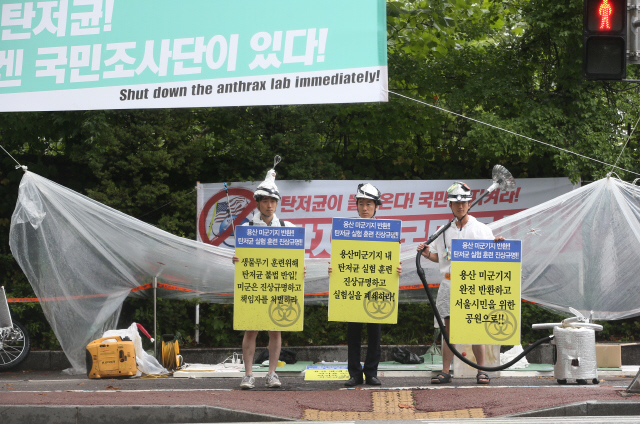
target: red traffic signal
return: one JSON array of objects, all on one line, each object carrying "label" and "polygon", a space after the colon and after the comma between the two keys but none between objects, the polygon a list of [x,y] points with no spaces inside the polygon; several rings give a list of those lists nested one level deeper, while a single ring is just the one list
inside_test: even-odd
[{"label": "red traffic signal", "polygon": [[627,24],[627,0],[584,0],[583,31],[583,76],[588,79],[605,80],[618,80],[626,77]]},{"label": "red traffic signal", "polygon": [[626,33],[626,24],[627,8],[626,1],[616,0],[585,0],[586,8],[585,13],[586,17],[586,21],[585,29],[592,34],[600,34],[607,33],[619,34],[624,28]]}]

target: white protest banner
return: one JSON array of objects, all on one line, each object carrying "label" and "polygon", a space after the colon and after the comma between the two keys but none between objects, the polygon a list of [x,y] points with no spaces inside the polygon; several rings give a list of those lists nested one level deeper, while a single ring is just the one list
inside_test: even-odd
[{"label": "white protest banner", "polygon": [[385,0],[325,0],[318,2],[291,0],[244,0],[240,2],[213,0],[192,0],[180,2],[164,0],[56,0],[39,2],[14,0],[0,2],[0,111],[33,111],[197,107],[366,102],[387,101],[386,4]]},{"label": "white protest banner", "polygon": [[[318,180],[309,182],[278,180],[277,185],[282,198],[276,213],[278,218],[306,227],[305,254],[307,258],[330,258],[332,217],[358,217],[354,195],[358,184],[366,181]],[[402,249],[408,249],[409,245],[424,241],[442,225],[450,221],[453,216],[446,200],[446,191],[453,180],[434,180],[422,181],[408,180],[404,181],[369,181],[381,191],[383,204],[378,209],[377,218],[402,220]],[[222,183],[208,184],[197,184],[197,239],[206,243],[233,248],[235,244],[229,213],[234,216],[236,226],[251,219],[256,210],[253,192],[262,181],[229,183],[229,206]],[[514,192],[493,191],[474,208],[471,214],[484,223],[489,223],[539,204],[571,191],[574,187],[568,178],[543,178],[539,179],[519,179]],[[474,198],[482,194],[492,182],[488,180],[465,180],[472,190]]]}]

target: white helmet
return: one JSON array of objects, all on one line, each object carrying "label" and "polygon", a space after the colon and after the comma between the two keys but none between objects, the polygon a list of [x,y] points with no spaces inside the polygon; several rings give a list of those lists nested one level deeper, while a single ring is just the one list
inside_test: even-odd
[{"label": "white helmet", "polygon": [[381,193],[376,187],[369,183],[363,183],[358,185],[357,192],[355,195],[356,201],[361,198],[374,200],[376,205],[382,205],[381,197]]},{"label": "white helmet", "polygon": [[253,196],[257,203],[264,197],[271,197],[276,199],[280,202],[281,197],[275,182],[276,173],[274,169],[270,169],[267,173],[264,181],[258,186],[254,192]]},{"label": "white helmet", "polygon": [[468,185],[462,182],[454,182],[447,190],[448,196],[447,200],[451,202],[470,201],[472,200],[472,195],[471,190]]}]

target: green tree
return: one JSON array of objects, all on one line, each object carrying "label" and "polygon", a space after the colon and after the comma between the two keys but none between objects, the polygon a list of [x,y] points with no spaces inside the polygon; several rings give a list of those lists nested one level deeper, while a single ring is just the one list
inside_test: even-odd
[{"label": "green tree", "polygon": [[[177,235],[195,238],[195,182],[262,180],[277,153],[284,159],[278,167],[279,179],[413,179],[486,178],[495,162],[503,164],[518,178],[566,176],[587,181],[605,176],[609,167],[460,117],[473,118],[605,162],[614,163],[638,118],[638,88],[620,83],[588,82],[581,78],[581,1],[566,2],[515,0],[474,2],[470,0],[388,1],[388,61],[390,98],[388,103],[185,109],[16,113],[0,113],[0,144],[34,172]],[[8,250],[8,229],[22,172],[9,157],[0,158],[0,272],[10,297],[32,297],[34,293]],[[239,340],[228,324],[231,308],[225,305],[203,305],[203,341],[216,345],[236,345]],[[328,344],[339,338],[341,327],[322,320],[322,306],[307,309],[310,331],[291,336],[290,343]],[[38,346],[55,346],[55,340],[36,303],[13,306],[14,314],[28,324]],[[186,332],[192,321],[193,301],[161,304],[174,318],[162,321],[167,330]],[[639,173],[639,137],[635,131],[618,165]],[[386,341],[416,342],[415,328],[428,328],[406,320],[386,335]],[[148,321],[148,300],[128,299],[123,316]],[[618,338],[615,326],[607,328],[607,338]],[[639,70],[628,67],[629,78],[639,78]],[[628,338],[632,325],[618,331]],[[453,115],[434,108],[440,107],[460,114]],[[632,175],[616,171],[624,179]]]}]

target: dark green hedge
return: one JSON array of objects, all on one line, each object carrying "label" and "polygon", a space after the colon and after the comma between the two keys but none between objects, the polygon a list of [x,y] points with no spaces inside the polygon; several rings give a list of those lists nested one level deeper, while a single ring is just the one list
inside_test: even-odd
[{"label": "dark green hedge", "polygon": [[[200,345],[195,344],[195,309],[196,301],[158,299],[157,309],[158,321],[157,335],[181,333],[185,346],[196,347],[241,347],[243,332],[233,330],[233,305],[200,303]],[[401,345],[431,344],[434,335],[433,314],[430,304],[411,303],[399,305],[398,325],[383,325],[382,336],[382,344]],[[346,344],[346,324],[327,321],[327,306],[307,306],[305,308],[305,329],[301,332],[283,332],[283,346],[329,345]],[[32,348],[37,349],[61,349],[59,344],[44,316],[38,303],[29,304],[11,304],[12,316],[27,326],[32,338]],[[528,303],[522,303],[522,344],[528,344],[547,335],[546,331],[533,331],[530,324],[546,322],[559,322],[563,317],[538,306]],[[153,331],[153,304],[152,299],[128,298],[124,303],[118,328],[128,327],[132,322],[140,322],[152,335]],[[627,342],[640,340],[640,322],[635,318],[625,320],[602,322],[604,330],[595,334],[598,341],[614,341]],[[268,339],[266,332],[261,332],[258,338],[258,345],[266,346]]]},{"label": "dark green hedge", "polygon": [[[427,303],[400,304],[397,325],[383,325],[382,336],[382,344],[403,345],[430,344],[433,339],[434,329],[432,307]],[[305,308],[305,329],[301,332],[283,332],[283,346],[327,345],[335,345],[346,344],[346,324],[327,321],[327,306],[307,306]],[[240,347],[243,332],[233,330],[233,305],[211,304],[202,303],[200,307],[200,347]],[[195,346],[194,333],[195,311],[196,301],[158,300],[158,334],[181,332],[187,345]],[[531,330],[531,324],[545,322],[559,322],[563,317],[533,304],[522,303],[522,343],[528,344],[546,336],[549,332]],[[153,307],[151,299],[130,299],[125,302],[120,321],[120,326],[125,326],[134,321],[141,323],[151,332],[153,325]],[[604,331],[596,333],[598,341],[636,341],[640,335],[640,322],[635,319],[602,323],[605,327]],[[267,332],[261,332],[257,342],[265,347],[268,341]],[[362,342],[366,342],[365,334]]]}]

